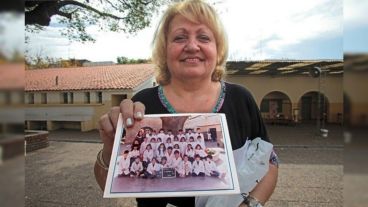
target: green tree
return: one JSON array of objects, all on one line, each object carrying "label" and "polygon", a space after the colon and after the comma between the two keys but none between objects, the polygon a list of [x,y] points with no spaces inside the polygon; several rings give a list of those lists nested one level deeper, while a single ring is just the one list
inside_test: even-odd
[{"label": "green tree", "polygon": [[71,40],[83,42],[94,41],[96,40],[86,31],[87,26],[92,25],[98,25],[99,29],[103,31],[112,31],[116,32],[121,31],[133,34],[149,25],[153,14],[157,13],[158,8],[170,0],[78,0],[58,0],[54,1],[36,0],[25,0],[25,23],[27,32],[37,32],[50,25],[52,18],[55,18],[56,23],[67,26],[60,32]]},{"label": "green tree", "polygon": [[126,57],[122,56],[121,57],[117,57],[117,63],[120,64],[136,64],[147,63],[151,61],[148,59],[130,59]]},{"label": "green tree", "polygon": [[129,59],[127,57],[121,56],[122,57],[117,57],[117,63],[120,64],[128,64],[129,63]]}]

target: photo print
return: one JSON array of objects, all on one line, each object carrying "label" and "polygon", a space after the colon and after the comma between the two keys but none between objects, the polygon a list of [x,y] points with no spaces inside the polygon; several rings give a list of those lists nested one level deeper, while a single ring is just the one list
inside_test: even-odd
[{"label": "photo print", "polygon": [[225,114],[175,114],[145,115],[144,119],[135,123],[134,127],[124,131],[122,118],[120,114],[106,185],[103,197],[148,197],[193,196],[239,193],[239,187]]}]

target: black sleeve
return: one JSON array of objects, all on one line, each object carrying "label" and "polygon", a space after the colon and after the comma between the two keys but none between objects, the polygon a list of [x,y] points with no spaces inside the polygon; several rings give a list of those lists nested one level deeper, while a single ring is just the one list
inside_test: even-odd
[{"label": "black sleeve", "polygon": [[266,128],[261,117],[260,112],[256,103],[251,94],[247,89],[242,86],[234,84],[226,83],[226,91],[225,100],[221,109],[219,112],[221,113],[225,113],[226,115],[233,150],[237,149],[244,145],[245,141],[248,139],[253,139],[259,137],[266,141],[270,142],[267,133]]},{"label": "black sleeve", "polygon": [[266,127],[261,116],[260,110],[259,109],[252,95],[248,92],[249,94],[248,98],[249,96],[248,104],[249,102],[249,107],[248,111],[250,112],[251,122],[253,126],[252,128],[253,128],[251,136],[251,138],[261,137],[264,140],[268,142],[270,142],[270,140],[267,133]]},{"label": "black sleeve", "polygon": [[143,103],[145,106],[145,114],[160,114],[169,113],[163,105],[162,105],[160,100],[158,96],[158,87],[152,87],[154,88],[150,88],[144,89],[139,92],[132,97],[132,101],[134,102],[138,101]]}]

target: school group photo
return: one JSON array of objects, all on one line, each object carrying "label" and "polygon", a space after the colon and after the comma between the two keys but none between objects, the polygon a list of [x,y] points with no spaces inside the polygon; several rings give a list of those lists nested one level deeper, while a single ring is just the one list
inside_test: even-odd
[{"label": "school group photo", "polygon": [[[145,117],[141,126],[137,131],[123,134],[116,157],[115,167],[112,184],[112,192],[123,193],[157,192],[204,191],[214,191],[233,187],[232,178],[228,156],[226,152],[226,142],[224,139],[223,125],[221,117],[215,114],[206,114],[202,115],[171,116],[167,117],[158,116],[150,117]],[[134,141],[126,144],[125,142],[128,136]]]}]

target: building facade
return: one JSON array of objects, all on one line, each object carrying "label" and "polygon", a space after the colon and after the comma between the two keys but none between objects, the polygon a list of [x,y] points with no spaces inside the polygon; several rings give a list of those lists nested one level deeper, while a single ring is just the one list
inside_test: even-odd
[{"label": "building facade", "polygon": [[[154,86],[154,66],[150,64],[139,64],[135,65],[124,65],[104,66],[31,70],[26,71],[25,101],[26,105],[25,116],[27,129],[39,129],[52,130],[65,128],[86,131],[96,128],[99,117],[110,110],[111,106],[118,106],[123,99],[130,98],[141,89]],[[265,121],[269,123],[306,123],[320,120],[324,123],[331,123],[342,124],[343,118],[343,60],[327,60],[295,61],[273,60],[271,61],[245,61],[235,62],[229,61],[226,66],[227,70],[226,80],[244,86],[252,93]],[[314,74],[316,67],[321,71],[318,75]]]},{"label": "building facade", "polygon": [[97,128],[99,117],[106,113],[114,106],[119,106],[121,101],[126,98],[130,98],[136,93],[144,88],[151,87],[155,84],[153,77],[153,65],[147,64],[139,64],[135,65],[123,65],[69,68],[64,68],[29,70],[26,71],[25,100],[26,105],[25,110],[25,129],[53,130],[60,129],[74,129],[84,131],[88,131]]},{"label": "building facade", "polygon": [[[319,118],[324,123],[342,123],[343,119],[343,60],[309,61],[277,61],[269,61],[227,62],[228,75],[226,79],[231,82],[237,83],[246,87],[253,95],[261,111],[262,116],[266,122],[277,123],[286,123],[312,122]],[[318,76],[312,75],[317,66],[321,71]]]}]

